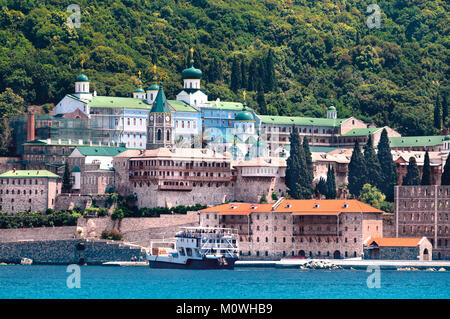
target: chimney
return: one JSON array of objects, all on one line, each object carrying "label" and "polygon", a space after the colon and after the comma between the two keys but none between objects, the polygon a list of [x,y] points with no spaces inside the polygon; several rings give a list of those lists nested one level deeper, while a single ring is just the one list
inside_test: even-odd
[{"label": "chimney", "polygon": [[27,142],[29,142],[35,140],[35,116],[31,110],[28,114],[27,129]]}]

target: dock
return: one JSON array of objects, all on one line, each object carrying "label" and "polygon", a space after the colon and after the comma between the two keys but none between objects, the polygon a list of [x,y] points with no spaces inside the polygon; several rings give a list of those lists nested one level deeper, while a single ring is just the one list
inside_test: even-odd
[{"label": "dock", "polygon": [[137,262],[131,261],[115,261],[111,262],[106,262],[101,265],[106,266],[117,266],[121,267],[138,266],[144,266],[148,267],[149,266],[148,261],[135,261]]},{"label": "dock", "polygon": [[278,261],[250,261],[240,260],[235,263],[236,268],[242,267],[273,268],[289,268],[298,269],[305,264],[314,261],[321,261],[335,265],[344,269],[367,270],[370,265],[372,267],[376,266],[380,267],[380,270],[394,270],[411,268],[414,269],[424,270],[432,268],[436,270],[443,269],[450,271],[450,260],[423,261],[413,260],[373,260],[351,259],[282,259]]}]

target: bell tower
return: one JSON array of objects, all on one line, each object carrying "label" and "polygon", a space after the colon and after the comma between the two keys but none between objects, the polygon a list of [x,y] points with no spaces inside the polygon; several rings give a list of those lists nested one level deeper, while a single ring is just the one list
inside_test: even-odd
[{"label": "bell tower", "polygon": [[151,110],[148,115],[147,140],[146,149],[150,150],[164,147],[166,148],[170,148],[174,146],[174,131],[173,118],[163,90],[163,85],[161,81],[160,86]]}]

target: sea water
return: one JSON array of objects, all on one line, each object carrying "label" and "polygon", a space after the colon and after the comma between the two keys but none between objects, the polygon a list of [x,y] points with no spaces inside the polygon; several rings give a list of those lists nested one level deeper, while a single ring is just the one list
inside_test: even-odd
[{"label": "sea water", "polygon": [[368,277],[375,274],[360,270],[311,270],[264,268],[237,268],[233,270],[177,270],[151,269],[147,267],[126,267],[80,266],[78,289],[70,277],[75,274],[65,266],[15,265],[0,266],[0,299],[19,298],[29,298],[38,299],[45,298],[68,299],[77,298],[164,299],[223,299],[236,298],[277,299],[318,298],[323,299],[352,298],[450,298],[450,272],[426,271],[379,271],[379,288],[370,288]]}]

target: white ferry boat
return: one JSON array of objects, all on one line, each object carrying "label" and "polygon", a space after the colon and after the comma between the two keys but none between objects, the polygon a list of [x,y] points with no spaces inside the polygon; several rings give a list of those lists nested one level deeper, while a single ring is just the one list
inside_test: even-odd
[{"label": "white ferry boat", "polygon": [[177,233],[175,242],[169,243],[151,242],[150,253],[147,252],[146,257],[151,268],[166,268],[189,269],[233,269],[235,261],[239,260],[238,235],[237,230],[229,228],[191,227],[183,227],[181,231]]}]

